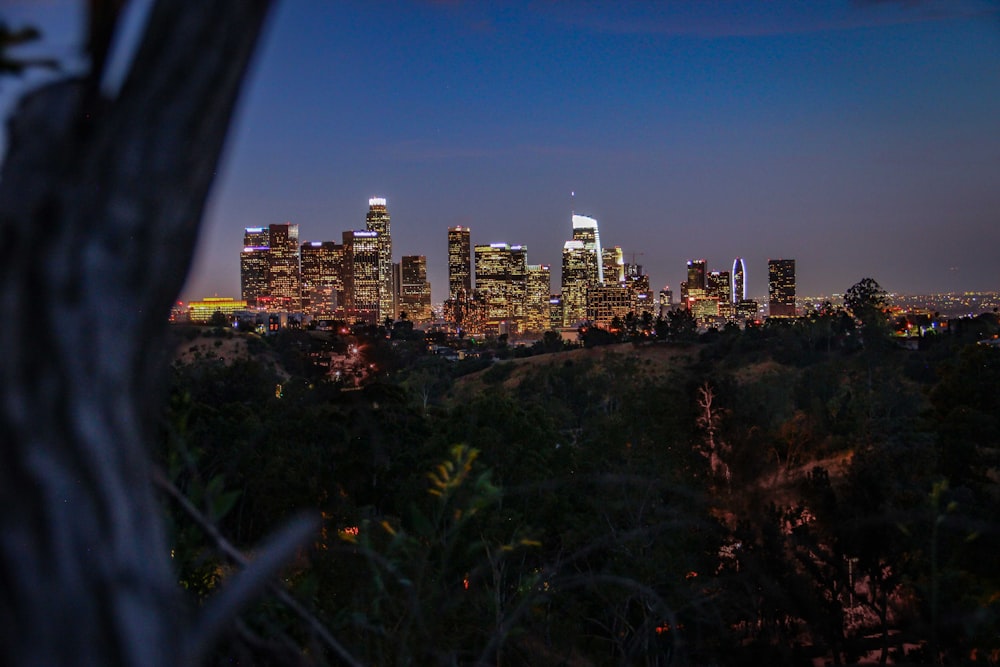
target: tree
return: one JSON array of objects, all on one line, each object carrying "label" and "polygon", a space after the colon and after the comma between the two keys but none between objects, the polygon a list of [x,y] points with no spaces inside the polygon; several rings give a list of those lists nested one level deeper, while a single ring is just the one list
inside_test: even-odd
[{"label": "tree", "polygon": [[844,305],[861,324],[863,333],[868,341],[873,341],[888,334],[887,319],[888,300],[886,291],[873,279],[866,277],[849,288],[844,296]]},{"label": "tree", "polygon": [[122,2],[92,1],[88,45],[93,70],[85,78],[63,78],[24,97],[10,122],[8,149],[0,175],[0,228],[3,234],[0,297],[13,318],[0,334],[5,354],[0,423],[6,438],[0,468],[0,619],[0,662],[7,664],[116,665],[194,664],[232,614],[230,610],[259,589],[259,573],[273,570],[297,545],[302,525],[257,558],[258,573],[238,577],[194,625],[185,620],[152,490],[148,452],[162,397],[160,359],[169,310],[191,263],[200,221],[242,82],[270,5],[269,0],[206,0],[196,3],[154,2],[139,46],[119,90],[102,90],[104,57],[115,33]]}]

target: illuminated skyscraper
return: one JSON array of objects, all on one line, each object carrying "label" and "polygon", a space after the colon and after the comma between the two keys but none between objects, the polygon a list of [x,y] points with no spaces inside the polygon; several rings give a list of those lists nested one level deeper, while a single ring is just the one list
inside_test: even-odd
[{"label": "illuminated skyscraper", "polygon": [[602,328],[609,329],[616,318],[623,324],[629,312],[634,313],[638,312],[636,293],[631,287],[623,283],[609,283],[605,285],[596,285],[589,288],[587,294],[586,319],[593,324]]},{"label": "illuminated skyscraper", "polygon": [[731,300],[733,304],[737,304],[741,301],[746,300],[746,285],[747,275],[743,258],[737,257],[734,261],[732,271],[732,291]]},{"label": "illuminated skyscraper", "polygon": [[449,298],[456,298],[463,289],[465,297],[471,296],[472,287],[472,268],[471,233],[469,227],[457,226],[448,229],[448,265],[449,287]]},{"label": "illuminated skyscraper", "polygon": [[380,315],[380,256],[379,233],[363,229],[343,232],[344,259],[343,263],[345,315],[350,320],[361,320],[373,324],[380,323],[383,319]]},{"label": "illuminated skyscraper", "polygon": [[523,245],[515,245],[510,247],[509,272],[511,284],[510,288],[509,317],[516,323],[518,331],[523,323],[527,293],[528,264],[527,259],[527,247]]},{"label": "illuminated skyscraper", "polygon": [[369,199],[369,210],[366,216],[366,230],[378,233],[378,277],[379,285],[378,308],[378,321],[380,322],[387,317],[395,318],[396,314],[395,310],[392,262],[392,247],[390,221],[385,198],[375,197]]},{"label": "illuminated skyscraper", "polygon": [[603,284],[604,268],[604,254],[601,248],[597,221],[592,217],[573,214],[572,219],[573,239],[564,243],[562,258],[562,292],[563,326],[568,327],[574,326],[587,319],[587,288]]},{"label": "illuminated skyscraper", "polygon": [[655,311],[653,294],[650,285],[649,276],[643,273],[641,265],[635,264],[625,264],[624,268],[625,284],[634,297],[634,311],[636,315],[640,315],[644,312],[648,312],[652,315],[655,315]]},{"label": "illuminated skyscraper", "polygon": [[549,265],[527,265],[526,294],[524,312],[524,331],[544,331],[550,329],[551,269]]},{"label": "illuminated skyscraper", "polygon": [[584,242],[584,248],[593,253],[593,261],[596,267],[596,284],[604,283],[604,271],[603,254],[597,220],[591,217],[574,214],[572,216],[573,240]]},{"label": "illuminated skyscraper", "polygon": [[292,311],[301,310],[301,288],[299,230],[297,224],[285,223],[269,225],[269,270],[268,285],[273,309]]},{"label": "illuminated skyscraper", "polygon": [[669,284],[659,291],[659,317],[666,317],[668,312],[673,308],[673,292],[669,286]]},{"label": "illuminated skyscraper", "polygon": [[557,294],[558,295],[551,295],[549,299],[550,327],[552,329],[558,329],[564,326],[564,320],[562,296]]},{"label": "illuminated skyscraper", "polygon": [[707,286],[706,260],[689,260],[687,263],[687,281],[689,289],[700,289],[705,290]]},{"label": "illuminated skyscraper", "polygon": [[478,245],[474,246],[476,293],[480,295],[486,304],[486,319],[488,324],[494,326],[506,321],[516,328],[524,313],[527,273],[526,246],[519,245],[511,246],[506,243],[494,243],[489,245]]},{"label": "illuminated skyscraper", "polygon": [[615,246],[612,248],[607,248],[603,249],[603,270],[604,282],[607,284],[618,284],[624,282],[625,278],[625,264],[622,250],[620,246]]},{"label": "illuminated skyscraper", "polygon": [[269,296],[269,229],[265,227],[245,228],[243,248],[240,257],[241,285],[241,298],[252,306],[256,306],[259,298]]},{"label": "illuminated skyscraper", "polygon": [[562,268],[561,289],[563,320],[562,326],[567,327],[575,326],[586,319],[587,290],[593,279],[594,273],[592,269],[593,253],[585,248],[583,241],[574,240],[565,242],[562,255]]},{"label": "illuminated skyscraper", "polygon": [[735,309],[731,301],[732,287],[731,282],[730,273],[725,271],[720,272],[713,271],[708,274],[706,290],[707,296],[716,300],[718,304],[718,315],[723,317],[730,318],[735,315]]},{"label": "illuminated skyscraper", "polygon": [[401,259],[400,268],[400,301],[399,308],[401,313],[405,312],[411,321],[416,322],[428,321],[431,317],[431,287],[426,275],[426,256],[407,256],[403,255]]},{"label": "illuminated skyscraper", "polygon": [[331,316],[335,314],[343,292],[342,269],[344,250],[343,246],[331,241],[326,242],[305,242],[300,247],[303,311],[314,316]]},{"label": "illuminated skyscraper", "polygon": [[706,260],[689,260],[687,263],[687,280],[682,281],[680,290],[681,294],[681,302],[684,308],[691,310],[694,302],[707,296],[706,267]]},{"label": "illuminated skyscraper", "polygon": [[779,260],[768,260],[768,266],[769,316],[794,317],[796,313],[795,306],[796,283],[795,278],[795,260],[777,259]]}]

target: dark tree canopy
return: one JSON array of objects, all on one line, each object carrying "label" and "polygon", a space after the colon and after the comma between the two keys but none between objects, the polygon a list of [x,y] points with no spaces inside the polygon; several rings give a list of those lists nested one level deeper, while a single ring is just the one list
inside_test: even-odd
[{"label": "dark tree canopy", "polygon": [[888,299],[886,291],[872,278],[866,277],[850,287],[844,295],[844,303],[846,308],[857,318],[863,321],[868,317],[883,314],[888,305]]}]

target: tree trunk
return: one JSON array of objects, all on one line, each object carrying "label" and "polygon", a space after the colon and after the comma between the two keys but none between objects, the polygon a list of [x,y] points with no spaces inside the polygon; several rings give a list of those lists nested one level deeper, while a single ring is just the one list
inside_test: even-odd
[{"label": "tree trunk", "polygon": [[6,322],[0,327],[0,348],[4,351],[0,412],[0,663],[11,665],[192,665],[197,628],[185,620],[180,592],[172,576],[160,513],[153,496],[147,452],[160,409],[160,358],[169,307],[182,286],[191,261],[204,204],[213,179],[240,86],[270,3],[266,0],[157,1],[150,12],[148,26],[122,88],[109,99],[99,94],[96,77],[56,82],[26,97],[10,122],[8,152],[0,176],[0,301]]}]

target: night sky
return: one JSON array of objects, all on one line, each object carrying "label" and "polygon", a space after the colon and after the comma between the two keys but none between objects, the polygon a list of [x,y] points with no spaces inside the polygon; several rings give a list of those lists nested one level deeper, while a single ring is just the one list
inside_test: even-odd
[{"label": "night sky", "polygon": [[[799,295],[838,293],[868,275],[892,293],[1000,290],[1000,3],[981,0],[702,2],[514,2],[504,3],[284,0],[274,13],[250,78],[206,217],[199,255],[183,297],[239,296],[239,258],[243,227],[298,222],[302,240],[340,240],[343,230],[363,228],[369,196],[385,196],[391,213],[394,255],[426,254],[435,303],[446,297],[446,227],[470,225],[473,243],[527,244],[529,262],[553,264],[553,291],[557,291],[562,243],[571,237],[571,212],[597,217],[604,246],[618,245],[650,274],[652,286],[679,289],[687,259],[707,259],[709,270],[729,270],[736,255],[746,258],[750,296],[765,295],[767,258],[795,258]],[[67,59],[77,42],[78,3],[64,0],[3,0],[0,16],[13,26],[33,21],[49,38],[34,51]],[[20,85],[0,80],[0,106],[5,116]]]}]

